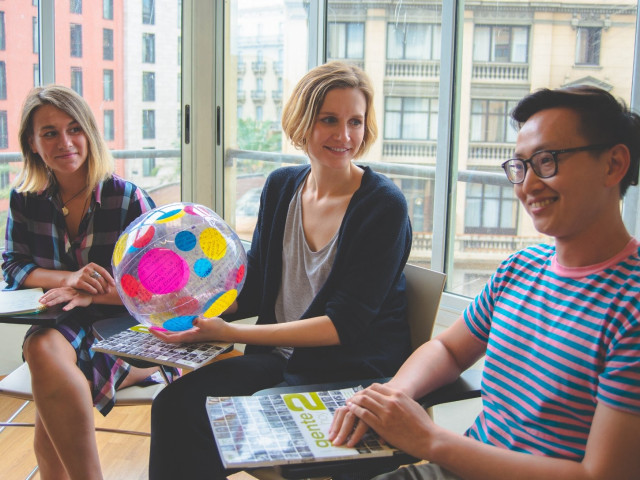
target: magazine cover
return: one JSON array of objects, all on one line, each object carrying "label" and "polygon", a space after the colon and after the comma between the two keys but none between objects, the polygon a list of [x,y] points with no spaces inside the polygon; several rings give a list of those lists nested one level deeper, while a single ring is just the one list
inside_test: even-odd
[{"label": "magazine cover", "polygon": [[175,367],[179,368],[196,369],[208,363],[217,356],[230,350],[234,344],[228,343],[166,343],[152,335],[146,326],[138,324],[100,341],[92,347],[95,351],[108,353],[125,358],[132,358]]},{"label": "magazine cover", "polygon": [[206,405],[215,439],[225,468],[241,468],[373,457],[394,455],[399,451],[380,442],[375,432],[370,431],[355,448],[333,446],[327,438],[334,411],[359,389],[348,388],[340,390],[258,396],[208,397]]}]

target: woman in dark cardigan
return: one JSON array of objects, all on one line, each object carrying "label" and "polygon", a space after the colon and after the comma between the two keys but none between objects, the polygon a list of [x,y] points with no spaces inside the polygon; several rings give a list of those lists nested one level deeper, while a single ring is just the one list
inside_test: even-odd
[{"label": "woman in dark cardigan", "polygon": [[[312,69],[297,85],[283,112],[283,129],[294,145],[307,153],[310,165],[280,168],[271,174],[264,186],[256,228],[248,258],[247,280],[237,301],[225,314],[225,319],[195,319],[193,328],[184,332],[153,332],[165,341],[192,341],[215,340],[247,344],[245,355],[220,361],[192,372],[165,388],[153,404],[150,479],[201,478],[225,478],[205,409],[206,396],[248,395],[279,384],[304,384],[392,375],[411,352],[403,271],[411,247],[411,230],[404,196],[389,179],[353,162],[367,151],[377,137],[371,83],[361,69],[336,61]],[[228,323],[224,320],[258,316],[257,325]]]}]

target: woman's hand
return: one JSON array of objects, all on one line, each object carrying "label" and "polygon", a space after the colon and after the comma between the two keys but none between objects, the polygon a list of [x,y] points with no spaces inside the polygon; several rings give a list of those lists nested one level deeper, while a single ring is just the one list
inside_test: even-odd
[{"label": "woman's hand", "polygon": [[62,303],[66,303],[62,310],[68,311],[76,307],[88,307],[93,301],[93,296],[83,291],[70,287],[61,287],[48,290],[39,300],[40,302],[48,307],[51,307]]},{"label": "woman's hand", "polygon": [[64,287],[71,287],[77,290],[82,290],[92,295],[105,294],[108,292],[110,286],[115,288],[115,281],[107,269],[95,263],[90,263],[75,272],[70,272],[64,283]]},{"label": "woman's hand", "polygon": [[178,343],[183,342],[188,343],[214,341],[231,341],[228,336],[231,326],[219,317],[207,318],[197,317],[193,322],[193,327],[188,330],[173,332],[160,327],[150,327],[149,330],[153,335],[167,343]]}]

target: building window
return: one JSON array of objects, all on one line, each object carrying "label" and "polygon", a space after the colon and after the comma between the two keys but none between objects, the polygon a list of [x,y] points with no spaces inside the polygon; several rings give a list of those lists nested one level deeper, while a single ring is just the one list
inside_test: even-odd
[{"label": "building window", "polygon": [[466,194],[466,205],[464,218],[466,234],[489,234],[512,235],[517,234],[518,200],[515,196],[513,188],[487,184],[473,183],[467,183]]},{"label": "building window", "polygon": [[143,125],[142,129],[143,139],[155,139],[155,110],[143,110],[143,120],[142,118]]},{"label": "building window", "polygon": [[114,71],[110,69],[104,69],[103,72],[103,100],[108,101],[114,101]]},{"label": "building window", "polygon": [[76,24],[70,24],[70,53],[71,57],[82,57],[82,25]]},{"label": "building window", "polygon": [[0,12],[0,50],[5,50],[6,48],[6,39],[5,20],[5,12],[1,11]]},{"label": "building window", "polygon": [[142,52],[142,63],[155,63],[155,35],[151,33],[143,33]]},{"label": "building window", "polygon": [[416,140],[437,140],[438,115],[438,98],[412,97],[394,97],[388,96],[385,100],[384,131],[384,139],[391,139]]},{"label": "building window", "polygon": [[75,14],[82,14],[82,0],[70,0],[70,13]]},{"label": "building window", "polygon": [[39,54],[39,37],[38,22],[38,18],[36,17],[32,17],[32,33],[33,53]]},{"label": "building window", "polygon": [[7,111],[0,111],[0,149],[8,149],[8,126]]},{"label": "building window", "polygon": [[517,132],[509,120],[509,113],[515,106],[518,101],[508,100],[480,100],[476,99],[471,101],[471,113],[470,142],[515,143]]},{"label": "building window", "polygon": [[485,25],[475,25],[474,32],[473,60],[483,62],[510,63],[526,63],[528,60],[528,46],[529,28],[525,27]]},{"label": "building window", "polygon": [[103,18],[107,20],[113,20],[113,0],[103,0]]},{"label": "building window", "polygon": [[0,100],[6,100],[7,98],[6,69],[6,65],[5,61],[0,61]]},{"label": "building window", "polygon": [[155,24],[155,0],[143,0],[142,5],[142,23],[144,24],[151,25]]},{"label": "building window", "polygon": [[576,65],[599,65],[600,61],[600,50],[602,29],[599,27],[577,27],[577,34],[576,59]]},{"label": "building window", "polygon": [[104,110],[104,140],[109,141],[114,140],[115,136],[114,115],[114,110]]},{"label": "building window", "polygon": [[114,60],[114,37],[112,29],[104,28],[103,31],[103,60]]},{"label": "building window", "polygon": [[255,113],[257,122],[262,122],[263,120],[263,107],[261,106],[256,106]]},{"label": "building window", "polygon": [[78,67],[71,67],[71,88],[77,93],[81,96],[83,95],[83,78],[82,69]]},{"label": "building window", "polygon": [[440,25],[435,24],[413,23],[405,23],[399,24],[393,23],[389,23],[387,27],[387,59],[396,60],[439,60],[440,56],[440,47],[441,29]]},{"label": "building window", "polygon": [[142,98],[143,101],[155,101],[155,72],[143,72]]},{"label": "building window", "polygon": [[327,40],[327,54],[329,58],[336,59],[364,59],[364,23],[333,22],[328,24]]},{"label": "building window", "polygon": [[38,63],[34,64],[33,65],[33,86],[36,87],[40,85],[40,68]]}]

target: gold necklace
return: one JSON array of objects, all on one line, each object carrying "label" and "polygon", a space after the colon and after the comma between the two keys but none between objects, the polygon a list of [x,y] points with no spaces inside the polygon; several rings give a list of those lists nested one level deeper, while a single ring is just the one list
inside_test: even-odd
[{"label": "gold necklace", "polygon": [[[68,204],[75,198],[79,195],[86,189],[88,185],[85,185],[82,189],[72,196],[70,199],[63,203],[62,208],[61,207],[62,212],[65,217],[69,214],[69,209],[65,206]],[[85,200],[85,204],[86,206],[86,202]],[[61,195],[60,198],[62,199]]]}]

